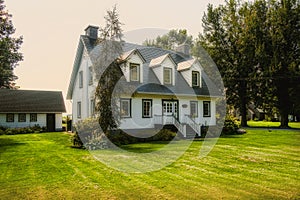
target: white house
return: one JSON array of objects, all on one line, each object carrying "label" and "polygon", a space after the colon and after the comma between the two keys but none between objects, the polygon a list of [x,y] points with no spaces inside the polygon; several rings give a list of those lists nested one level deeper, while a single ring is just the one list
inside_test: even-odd
[{"label": "white house", "polygon": [[62,113],[66,111],[63,97],[62,92],[52,91],[21,90],[0,89],[0,126],[11,128],[31,127],[37,125],[41,127],[45,127],[48,132],[58,131],[62,131]]},{"label": "white house", "polygon": [[[166,50],[160,48],[143,46],[129,43],[125,43],[123,47],[124,54],[120,57],[126,62],[121,67],[124,75],[118,84],[134,87],[134,92],[122,95],[119,101],[119,107],[121,115],[121,121],[120,128],[129,130],[146,129],[153,129],[157,125],[173,124],[177,128],[183,136],[187,136],[187,129],[195,131],[200,136],[200,125],[212,126],[216,124],[216,99],[221,96],[215,86],[208,86],[207,83],[211,83],[204,72],[200,63],[195,59],[188,55],[189,50],[186,45],[181,46],[178,52]],[[93,70],[93,61],[92,57],[95,53],[94,49],[101,48],[101,44],[96,43],[98,27],[90,26],[85,29],[86,34],[80,36],[79,43],[67,95],[67,99],[72,100],[73,123],[94,115],[95,104],[94,99],[94,92],[97,84]]]}]

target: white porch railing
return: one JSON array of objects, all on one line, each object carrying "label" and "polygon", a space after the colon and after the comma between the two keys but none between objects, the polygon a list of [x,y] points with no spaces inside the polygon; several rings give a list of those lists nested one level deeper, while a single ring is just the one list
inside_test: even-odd
[{"label": "white porch railing", "polygon": [[186,117],[186,123],[195,131],[198,136],[201,136],[201,125],[196,123],[190,116],[191,115],[185,115]]},{"label": "white porch railing", "polygon": [[155,124],[168,125],[174,125],[178,130],[179,131],[181,132],[184,137],[186,137],[186,125],[180,123],[175,117],[176,116],[170,115],[154,115],[154,122]]}]

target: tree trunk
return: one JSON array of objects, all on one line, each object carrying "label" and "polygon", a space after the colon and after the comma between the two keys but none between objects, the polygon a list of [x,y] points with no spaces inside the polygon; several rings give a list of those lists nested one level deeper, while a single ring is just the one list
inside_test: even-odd
[{"label": "tree trunk", "polygon": [[241,103],[240,108],[241,114],[240,112],[241,116],[241,126],[243,127],[245,127],[249,126],[247,124],[247,109],[246,102],[245,98],[241,97]]},{"label": "tree trunk", "polygon": [[240,107],[241,121],[241,125],[242,127],[246,127],[248,126],[247,123],[247,102],[248,104],[247,99],[247,82],[244,80],[242,80],[240,86],[239,96],[240,100]]},{"label": "tree trunk", "polygon": [[289,120],[288,117],[288,112],[285,111],[287,110],[284,110],[280,111],[281,118],[280,123],[280,128],[290,128],[288,125]]}]

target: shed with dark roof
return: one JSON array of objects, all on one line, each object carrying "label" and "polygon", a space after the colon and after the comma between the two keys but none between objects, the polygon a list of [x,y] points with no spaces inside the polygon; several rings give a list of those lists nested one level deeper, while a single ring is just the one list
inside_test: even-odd
[{"label": "shed with dark roof", "polygon": [[27,90],[16,90],[0,89],[0,126],[16,128],[21,127],[28,127],[38,125],[42,127],[46,127],[48,131],[58,131],[62,129],[62,113],[66,112],[63,96],[61,91],[49,91]]}]

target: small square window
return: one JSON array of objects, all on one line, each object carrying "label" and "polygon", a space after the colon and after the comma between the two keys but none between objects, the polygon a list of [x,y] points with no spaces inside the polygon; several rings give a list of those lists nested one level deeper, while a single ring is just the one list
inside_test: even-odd
[{"label": "small square window", "polygon": [[26,122],[26,114],[22,113],[23,114],[18,114],[18,122]]},{"label": "small square window", "polygon": [[204,101],[203,104],[203,116],[206,117],[210,117],[211,115],[211,108],[210,101]]},{"label": "small square window", "polygon": [[121,99],[120,104],[120,113],[121,117],[126,118],[130,118],[131,116],[131,99]]},{"label": "small square window", "polygon": [[139,81],[139,75],[140,77],[139,73],[140,69],[139,70],[140,66],[139,64],[135,64],[131,63],[130,66],[130,81]]},{"label": "small square window", "polygon": [[164,79],[164,84],[172,84],[172,69],[170,68],[164,68],[164,75],[163,73]]},{"label": "small square window", "polygon": [[30,122],[37,122],[37,114],[33,113],[35,114],[30,114]]},{"label": "small square window", "polygon": [[14,114],[7,114],[6,117],[6,122],[14,122]]}]

